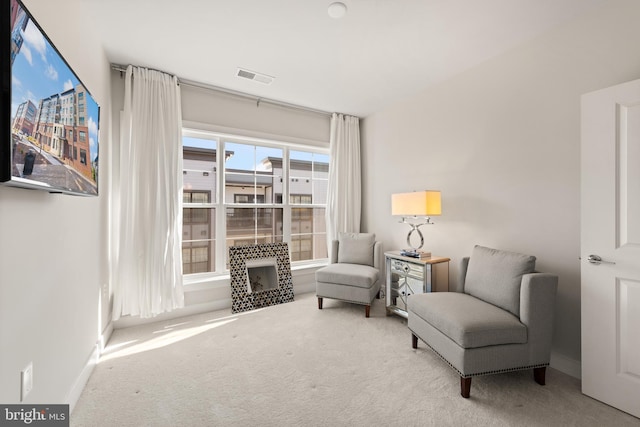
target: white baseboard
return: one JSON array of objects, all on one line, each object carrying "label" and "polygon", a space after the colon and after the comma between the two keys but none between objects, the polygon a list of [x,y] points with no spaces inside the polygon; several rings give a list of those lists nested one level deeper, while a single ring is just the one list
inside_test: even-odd
[{"label": "white baseboard", "polygon": [[70,413],[72,413],[99,359],[100,353],[100,340],[96,344],[85,365],[66,397],[65,401],[70,405]]},{"label": "white baseboard", "polygon": [[[152,318],[142,318],[129,316],[121,318],[113,322],[112,330],[152,323],[171,319],[214,311],[232,308],[232,299],[223,299],[206,303],[191,305],[171,312],[162,314]],[[315,292],[315,282],[313,283],[305,283],[294,287],[294,295],[297,295],[311,292]],[[104,340],[105,343],[109,340]]]},{"label": "white baseboard", "polygon": [[563,355],[556,352],[552,351],[550,361],[550,367],[562,372],[575,378],[581,379],[581,362]]},{"label": "white baseboard", "polygon": [[[204,313],[219,310],[228,309],[232,307],[232,300],[229,298],[195,304],[150,318],[141,318],[133,316],[126,316],[110,323],[111,330],[124,328],[163,321],[191,315]],[[292,272],[295,282],[293,287],[294,295],[302,294],[310,292],[315,292],[315,271],[319,267],[315,266],[310,266],[298,269]],[[104,343],[108,342],[105,339]]]},{"label": "white baseboard", "polygon": [[316,286],[315,282],[311,283],[308,283],[294,287],[294,295],[304,294],[306,293],[315,292],[316,288]]},{"label": "white baseboard", "polygon": [[104,351],[104,349],[108,342],[113,332],[114,328],[113,322],[110,321],[108,325],[104,329],[102,334],[99,339],[98,345],[100,354]]},{"label": "white baseboard", "polygon": [[113,322],[115,329],[119,329],[124,328],[157,322],[165,320],[169,320],[181,317],[229,308],[232,306],[232,299],[223,299],[206,303],[195,304],[150,318],[144,318],[129,316],[121,318]]}]

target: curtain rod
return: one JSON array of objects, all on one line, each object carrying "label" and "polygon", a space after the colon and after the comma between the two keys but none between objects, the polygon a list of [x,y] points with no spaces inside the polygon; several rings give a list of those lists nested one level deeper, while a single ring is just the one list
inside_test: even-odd
[{"label": "curtain rod", "polygon": [[[333,114],[332,113],[325,111],[297,105],[272,99],[260,97],[242,92],[213,85],[202,83],[180,78],[176,76],[180,84],[194,88],[215,91],[255,101],[258,107],[262,103],[266,103],[282,107],[329,116]],[[116,64],[111,64],[111,69],[122,73],[126,72],[127,66]],[[160,70],[149,68],[147,68],[152,70],[170,74]]]}]

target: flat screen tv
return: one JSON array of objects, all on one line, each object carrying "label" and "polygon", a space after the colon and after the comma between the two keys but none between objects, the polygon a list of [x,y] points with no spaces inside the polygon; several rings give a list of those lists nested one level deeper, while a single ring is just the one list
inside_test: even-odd
[{"label": "flat screen tv", "polygon": [[0,107],[0,181],[5,185],[44,190],[54,193],[93,196],[98,195],[98,152],[99,106],[85,86],[42,29],[33,16],[19,0],[0,0],[0,41],[2,96]]}]

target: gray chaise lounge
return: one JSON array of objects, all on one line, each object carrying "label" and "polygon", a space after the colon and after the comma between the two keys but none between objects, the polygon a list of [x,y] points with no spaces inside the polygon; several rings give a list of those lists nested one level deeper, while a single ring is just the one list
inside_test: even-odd
[{"label": "gray chaise lounge", "polygon": [[442,292],[412,295],[408,300],[408,326],[412,333],[412,347],[417,348],[419,338],[454,369],[461,376],[461,395],[466,398],[470,396],[471,377],[525,369],[533,369],[535,382],[545,385],[545,369],[549,365],[553,326],[554,308],[558,279],[555,275],[534,272],[536,257],[476,246],[470,258],[464,258],[461,263],[460,276],[457,292]]}]

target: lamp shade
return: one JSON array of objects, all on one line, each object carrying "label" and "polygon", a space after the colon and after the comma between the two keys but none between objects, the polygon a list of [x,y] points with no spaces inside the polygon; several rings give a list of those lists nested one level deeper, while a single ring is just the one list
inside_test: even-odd
[{"label": "lamp shade", "polygon": [[440,191],[424,190],[426,191],[392,194],[392,215],[403,216],[429,216],[441,214],[441,195]]}]

